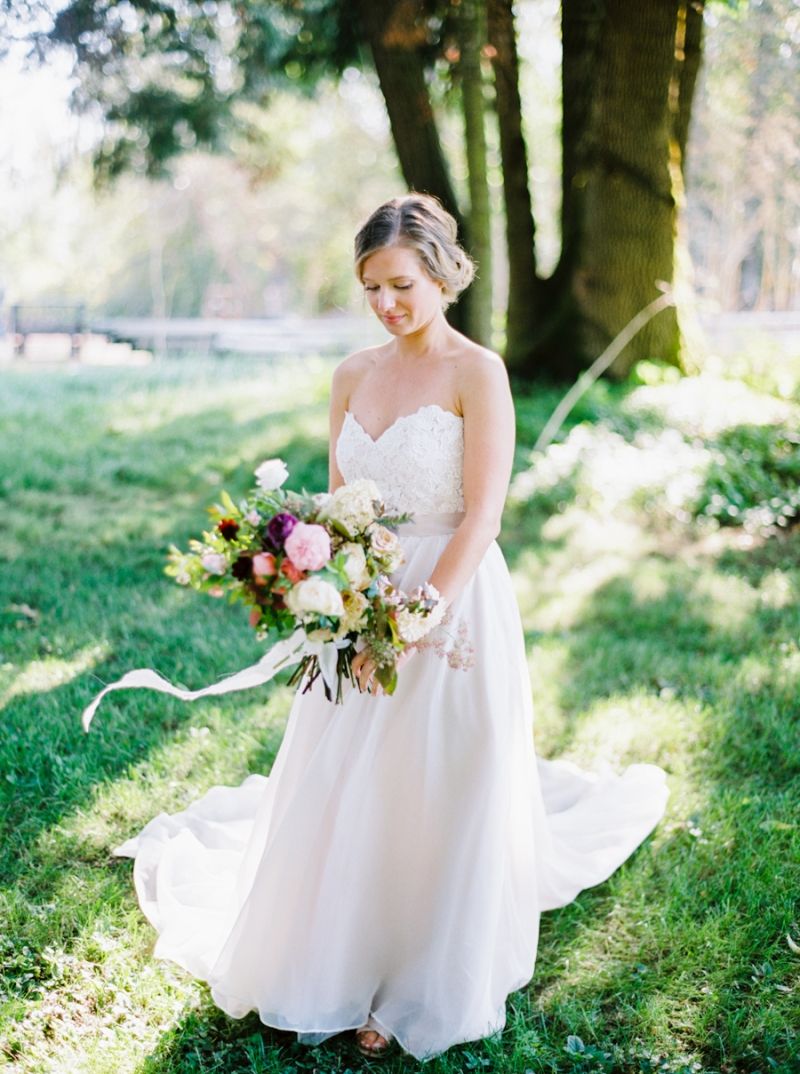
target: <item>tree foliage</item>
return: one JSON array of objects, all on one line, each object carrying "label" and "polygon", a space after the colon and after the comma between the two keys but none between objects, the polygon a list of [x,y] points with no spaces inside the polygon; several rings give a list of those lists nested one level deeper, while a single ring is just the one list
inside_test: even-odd
[{"label": "tree foliage", "polygon": [[[508,275],[507,362],[518,374],[568,376],[586,365],[673,274],[675,221],[701,36],[703,0],[664,0],[643,6],[636,0],[563,0],[563,251],[556,271],[548,280],[536,276],[535,230],[522,119],[514,8],[511,0],[384,0],[128,0],[123,4],[68,0],[51,25],[31,35],[40,51],[62,44],[72,48],[80,78],[75,106],[98,111],[107,132],[97,156],[97,176],[108,179],[132,169],[158,175],[175,155],[202,145],[219,150],[246,144],[258,115],[282,87],[309,93],[324,75],[341,75],[349,66],[373,64],[382,91],[400,166],[408,186],[436,194],[458,220],[463,240],[485,265],[491,258],[487,206],[481,57],[491,58],[503,170]],[[439,133],[441,98],[434,90],[439,73],[459,89],[464,108],[470,187],[468,211],[458,200]],[[665,315],[630,346],[614,372],[621,376],[639,356],[679,362],[678,324]],[[488,335],[487,311],[473,319],[464,303],[480,306],[481,294],[467,295],[454,315],[479,338]]]}]

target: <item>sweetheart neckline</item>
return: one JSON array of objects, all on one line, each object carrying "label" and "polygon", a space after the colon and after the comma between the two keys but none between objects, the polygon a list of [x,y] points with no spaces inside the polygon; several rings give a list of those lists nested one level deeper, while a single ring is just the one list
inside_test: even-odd
[{"label": "sweetheart neckline", "polygon": [[345,415],[349,415],[366,437],[374,444],[378,443],[393,429],[401,422],[414,417],[418,414],[427,409],[437,409],[443,414],[447,414],[456,419],[463,422],[463,416],[458,414],[453,411],[443,407],[436,403],[423,404],[414,411],[408,414],[400,415],[376,437],[369,433],[354,413],[348,407],[345,411]]}]

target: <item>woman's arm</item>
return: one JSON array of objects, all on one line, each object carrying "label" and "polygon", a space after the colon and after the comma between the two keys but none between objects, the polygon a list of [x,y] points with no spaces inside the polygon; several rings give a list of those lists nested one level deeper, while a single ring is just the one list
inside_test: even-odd
[{"label": "woman's arm", "polygon": [[329,476],[328,491],[332,493],[345,483],[336,461],[336,444],[341,430],[353,385],[359,354],[353,354],[341,362],[334,371],[331,386],[329,410]]},{"label": "woman's arm", "polygon": [[460,399],[464,422],[464,454],[463,481],[465,517],[440,557],[429,580],[450,604],[459,595],[477,568],[490,544],[500,532],[502,514],[510,482],[515,440],[515,413],[506,368],[502,360],[489,351],[468,363],[468,371],[460,385]]}]

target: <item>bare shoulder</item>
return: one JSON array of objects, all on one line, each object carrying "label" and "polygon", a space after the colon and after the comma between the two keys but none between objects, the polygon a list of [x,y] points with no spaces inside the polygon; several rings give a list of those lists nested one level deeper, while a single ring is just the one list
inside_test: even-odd
[{"label": "bare shoulder", "polygon": [[486,396],[510,398],[511,394],[507,368],[502,358],[491,350],[465,338],[456,355],[459,402],[463,411],[465,406]]},{"label": "bare shoulder", "polygon": [[356,386],[361,380],[383,358],[384,345],[378,345],[356,351],[344,358],[334,369],[331,386],[331,393],[333,397],[342,400],[345,406]]}]

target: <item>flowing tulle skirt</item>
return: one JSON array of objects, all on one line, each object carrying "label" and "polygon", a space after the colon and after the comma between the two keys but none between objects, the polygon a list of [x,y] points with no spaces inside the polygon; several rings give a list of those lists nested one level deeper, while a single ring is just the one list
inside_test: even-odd
[{"label": "flowing tulle skirt", "polygon": [[[114,853],[135,857],[134,881],[142,909],[158,933],[154,955],[172,960],[209,984],[215,1004],[235,1018],[255,1009],[265,1024],[295,1032],[309,1044],[364,1024],[370,1014],[420,1061],[461,1042],[482,1038],[504,1027],[506,996],[532,979],[541,911],[567,904],[583,889],[605,880],[651,831],[663,813],[668,793],[662,769],[650,764],[631,765],[623,774],[592,775],[567,762],[538,760],[534,752],[530,684],[519,611],[504,557],[494,541],[461,596],[452,604],[450,620],[402,670],[395,695],[374,697],[352,689],[339,707],[326,701],[320,683],[295,698],[270,776],[252,774],[238,787],[216,786],[180,814],[160,814]],[[405,589],[428,579],[451,534],[402,537],[407,560],[394,579]]]}]

